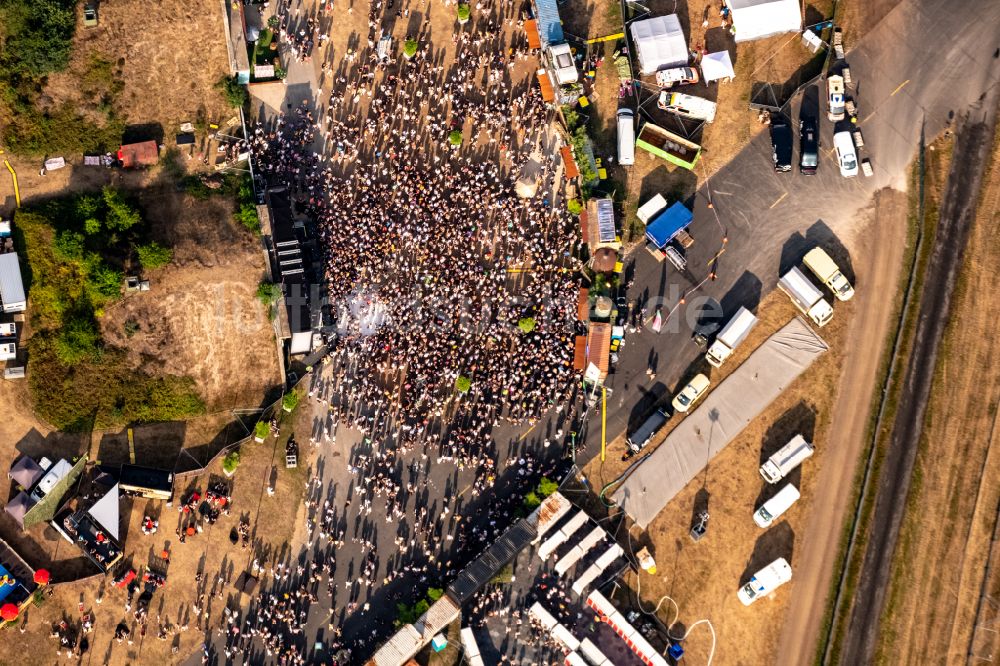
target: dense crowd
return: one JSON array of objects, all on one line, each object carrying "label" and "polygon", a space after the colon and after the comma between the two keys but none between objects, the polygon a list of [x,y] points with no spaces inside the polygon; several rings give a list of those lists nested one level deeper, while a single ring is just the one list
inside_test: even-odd
[{"label": "dense crowd", "polygon": [[[491,432],[499,424],[533,425],[550,407],[563,411],[574,391],[573,342],[576,313],[579,224],[556,203],[558,155],[551,152],[550,113],[533,83],[534,59],[520,30],[512,38],[502,30],[518,19],[513,1],[483,12],[484,20],[455,34],[455,63],[444,66],[425,43],[411,59],[384,53],[382,21],[388,12],[409,12],[390,3],[371,2],[367,48],[342,54],[338,68],[323,62],[321,76],[333,88],[319,110],[304,100],[269,124],[254,126],[250,140],[256,164],[272,184],[287,183],[299,209],[313,218],[324,255],[323,279],[336,313],[339,334],[308,392],[327,409],[328,419],[313,431],[312,445],[335,441],[338,422],[358,429],[367,437],[345,465],[354,480],[345,497],[324,496],[321,478],[310,481],[306,516],[312,559],[297,566],[272,566],[273,592],[261,595],[242,625],[233,618],[226,655],[236,654],[259,636],[270,654],[295,664],[304,654],[292,646],[307,624],[309,606],[319,598],[331,611],[328,649],[373,648],[378,631],[340,641],[343,617],[368,612],[372,590],[404,578],[420,589],[444,584],[520,515],[524,495],[519,490],[464,512],[459,497],[433,489],[440,502],[426,504],[431,465],[449,463],[475,472],[470,499],[490,489],[502,469],[512,466],[515,488],[529,489],[552,466],[524,450],[511,460],[500,460]],[[323,42],[319,24],[304,23],[305,35],[280,4],[282,37],[299,59],[310,40]],[[521,199],[514,187],[530,159],[538,176],[536,196]],[[378,551],[379,523],[389,523],[395,549]],[[343,584],[333,581],[346,546],[352,554]],[[388,600],[393,605],[412,596],[412,589],[395,587]]]}]

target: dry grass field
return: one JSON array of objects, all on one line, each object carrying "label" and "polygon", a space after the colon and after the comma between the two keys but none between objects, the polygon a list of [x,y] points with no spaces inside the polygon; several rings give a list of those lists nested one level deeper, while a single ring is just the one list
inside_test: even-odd
[{"label": "dry grass field", "polygon": [[[949,327],[944,337],[914,473],[882,623],[882,636],[877,663],[890,664],[918,661],[923,655],[934,654],[946,663],[966,663],[967,655],[996,655],[997,619],[988,620],[976,641],[972,641],[976,617],[1000,499],[1000,438],[996,428],[1000,397],[1000,370],[993,361],[996,345],[992,330],[1000,315],[1000,301],[995,294],[995,269],[1000,257],[1000,143],[996,144],[991,170],[982,191],[978,214],[965,253],[964,267],[956,291]],[[986,589],[994,594],[997,584],[989,581]]]}]

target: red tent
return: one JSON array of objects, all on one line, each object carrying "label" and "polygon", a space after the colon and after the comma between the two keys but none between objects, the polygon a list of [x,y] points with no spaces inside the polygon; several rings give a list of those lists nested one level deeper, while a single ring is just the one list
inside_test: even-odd
[{"label": "red tent", "polygon": [[0,607],[0,618],[6,621],[10,621],[16,618],[19,614],[19,610],[17,606],[11,603],[7,603]]},{"label": "red tent", "polygon": [[50,580],[50,574],[47,570],[43,569],[38,569],[35,573],[33,578],[34,582],[40,585],[47,585]]}]

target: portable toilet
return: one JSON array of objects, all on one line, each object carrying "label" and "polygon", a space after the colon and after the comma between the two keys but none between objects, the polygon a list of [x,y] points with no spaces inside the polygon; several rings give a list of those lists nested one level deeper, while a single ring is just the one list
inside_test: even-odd
[{"label": "portable toilet", "polygon": [[431,646],[435,652],[441,652],[447,647],[448,643],[447,639],[443,633],[441,633],[433,637],[431,641]]}]

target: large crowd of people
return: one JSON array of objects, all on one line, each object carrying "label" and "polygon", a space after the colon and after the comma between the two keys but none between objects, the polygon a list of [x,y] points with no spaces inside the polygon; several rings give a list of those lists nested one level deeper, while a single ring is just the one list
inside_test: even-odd
[{"label": "large crowd of people", "polygon": [[[291,646],[307,624],[308,606],[319,597],[330,612],[331,649],[372,649],[380,631],[340,639],[343,618],[368,612],[372,591],[404,577],[419,588],[444,584],[518,517],[524,497],[515,490],[494,502],[479,502],[466,511],[458,497],[434,488],[436,503],[425,503],[432,465],[448,464],[475,472],[468,499],[488,491],[503,470],[512,467],[513,487],[530,489],[553,465],[522,449],[512,460],[501,460],[491,432],[502,423],[528,427],[553,408],[572,419],[573,342],[576,313],[579,225],[558,201],[558,155],[552,153],[551,115],[532,80],[536,64],[522,32],[508,28],[518,20],[516,3],[507,0],[481,9],[482,19],[455,34],[452,64],[442,61],[425,42],[410,59],[382,52],[384,18],[408,9],[372,2],[367,47],[321,64],[321,81],[330,84],[319,109],[304,99],[271,122],[254,126],[250,140],[255,163],[271,184],[287,184],[299,210],[313,218],[324,257],[322,280],[336,311],[338,334],[310,387],[309,396],[324,407],[329,419],[313,433],[312,445],[335,441],[338,422],[360,430],[366,438],[345,463],[353,481],[344,498],[325,494],[320,477],[309,483],[306,524],[313,559],[275,572],[275,592],[263,594],[227,643],[229,650],[243,650],[254,637],[262,638],[268,652],[296,664],[303,655]],[[278,3],[282,37],[297,59],[310,58],[302,46],[324,41],[318,22],[297,26],[293,9]],[[540,164],[535,197],[519,198],[515,185],[529,159]],[[393,552],[377,551],[381,522],[392,523]],[[389,595],[392,605],[413,595],[397,585]],[[350,575],[339,585],[333,577],[347,566]]]}]

